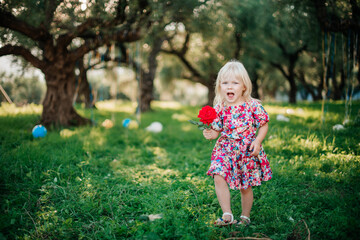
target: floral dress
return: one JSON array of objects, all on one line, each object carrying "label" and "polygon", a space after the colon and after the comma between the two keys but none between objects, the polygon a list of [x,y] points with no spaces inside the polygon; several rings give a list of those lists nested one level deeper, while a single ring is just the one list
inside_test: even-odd
[{"label": "floral dress", "polygon": [[250,186],[260,186],[262,181],[270,180],[272,176],[272,172],[266,155],[262,146],[258,156],[251,156],[250,145],[255,140],[257,129],[269,121],[269,116],[261,104],[257,100],[253,99],[238,106],[224,106],[221,108],[218,104],[214,107],[218,116],[211,125],[212,129],[217,131],[221,131],[221,135],[218,139],[213,150],[211,160],[211,165],[207,173],[210,176],[219,175],[223,176],[231,189],[246,189]]}]

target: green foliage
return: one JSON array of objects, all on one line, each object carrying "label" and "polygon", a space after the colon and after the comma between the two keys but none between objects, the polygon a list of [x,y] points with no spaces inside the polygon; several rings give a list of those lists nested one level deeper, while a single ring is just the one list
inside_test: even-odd
[{"label": "green foliage", "polygon": [[[1,206],[0,223],[2,235],[10,239],[222,239],[230,237],[231,232],[240,231],[236,236],[251,236],[255,233],[264,233],[272,239],[286,239],[300,220],[305,219],[313,239],[357,239],[360,232],[358,228],[360,211],[358,205],[360,188],[357,184],[360,180],[360,125],[354,121],[342,131],[333,131],[332,126],[343,121],[344,106],[343,102],[327,103],[325,124],[321,123],[321,104],[306,103],[289,106],[285,104],[264,104],[271,117],[269,132],[264,144],[273,172],[273,179],[254,189],[255,200],[252,212],[252,224],[247,229],[227,228],[214,228],[211,223],[221,214],[211,178],[205,175],[210,163],[210,155],[214,143],[204,139],[198,128],[187,121],[195,118],[200,107],[186,107],[156,102],[152,105],[155,111],[143,114],[139,129],[124,129],[121,123],[124,118],[133,118],[134,106],[129,103],[114,104],[104,103],[97,105],[97,110],[77,109],[83,114],[97,122],[98,126],[51,131],[44,139],[32,139],[31,130],[38,120],[42,108],[32,105],[22,109],[4,104],[0,109],[0,166]],[[233,211],[237,218],[241,212],[241,200],[239,191],[231,191]],[[158,134],[146,132],[144,128],[154,121],[163,122],[164,130]],[[115,126],[110,129],[101,128],[100,123],[108,118],[113,120]],[[276,114],[287,114],[291,122],[280,122],[276,120]],[[149,214],[161,214],[162,218],[152,221],[147,221]],[[353,102],[352,112],[357,113],[360,108],[360,102]]]},{"label": "green foliage", "polygon": [[[40,104],[44,96],[45,92],[45,83],[41,83],[38,77],[35,76],[31,77],[24,77],[20,76],[12,79],[3,76],[3,78],[0,82],[12,101],[17,104],[21,105],[29,103],[33,103]],[[4,97],[0,94],[0,98],[2,101],[6,101]],[[7,79],[6,81],[3,79]]]},{"label": "green foliage", "polygon": [[163,66],[161,66],[161,70],[159,73],[159,78],[162,84],[163,85],[168,88],[171,82],[171,80],[176,79],[180,79],[182,76],[182,71],[186,70],[181,65],[180,61],[176,58],[170,55],[165,55],[162,57],[163,61]]}]

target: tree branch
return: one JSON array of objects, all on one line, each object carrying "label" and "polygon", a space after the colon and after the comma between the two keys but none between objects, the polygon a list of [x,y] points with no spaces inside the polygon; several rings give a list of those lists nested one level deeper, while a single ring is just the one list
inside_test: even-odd
[{"label": "tree branch", "polygon": [[188,49],[188,44],[190,39],[190,35],[187,31],[186,35],[185,40],[182,47],[180,51],[175,50],[172,45],[171,42],[172,41],[169,41],[169,45],[171,48],[170,50],[162,49],[161,52],[177,56],[192,74],[192,79],[194,82],[198,82],[203,84],[206,85],[206,82],[204,78],[200,73],[200,72],[196,70],[186,58],[185,55]]},{"label": "tree branch", "polygon": [[79,36],[88,30],[94,27],[98,24],[99,20],[100,19],[90,18],[88,20],[81,24],[73,30],[72,30],[67,33],[60,36],[59,37],[57,42],[64,47],[65,47],[70,44],[73,39]]},{"label": "tree branch", "polygon": [[279,70],[280,70],[283,75],[287,78],[289,78],[289,74],[287,73],[286,72],[286,71],[281,64],[280,64],[270,61],[270,64]]},{"label": "tree branch", "polygon": [[305,43],[305,45],[298,49],[294,54],[295,55],[297,55],[298,56],[301,52],[306,50],[307,49],[307,45]]},{"label": "tree branch", "polygon": [[23,34],[28,37],[36,41],[39,41],[44,42],[47,40],[52,38],[50,34],[45,28],[43,24],[38,27],[34,27],[30,25],[25,22],[20,20],[17,18],[11,13],[0,7],[0,26],[6,28],[16,31]]},{"label": "tree branch", "polygon": [[[82,56],[89,51],[94,50],[100,46],[105,44],[109,44],[111,41],[124,42],[133,42],[138,40],[142,38],[141,30],[146,26],[145,28],[149,28],[152,22],[148,19],[151,13],[150,9],[145,9],[148,5],[146,0],[140,0],[139,7],[132,16],[131,15],[126,22],[123,17],[118,16],[111,20],[101,23],[100,19],[90,19],[79,26],[71,33],[66,34],[60,37],[63,42],[63,46],[67,46],[74,38],[79,37],[83,38],[86,42],[72,53],[71,59],[75,60]],[[111,31],[101,31],[101,29],[109,29],[116,26],[122,22],[122,25]],[[87,31],[95,27],[100,29],[100,34],[99,32],[95,33],[95,32],[90,33]],[[117,11],[121,11],[122,7]],[[121,6],[122,2],[119,3]]]},{"label": "tree branch", "polygon": [[16,46],[8,44],[0,48],[0,56],[11,55],[15,55],[23,57],[26,61],[30,62],[33,66],[42,70],[45,66],[45,63],[33,55],[29,50],[25,48],[20,46]]},{"label": "tree branch", "polygon": [[[138,23],[136,28],[140,28],[150,15],[151,13],[150,9],[146,9],[148,5],[147,1],[140,1],[139,9],[136,10],[134,14],[127,19],[125,11],[126,7],[126,2],[120,1],[117,8],[117,16],[114,18],[107,21],[103,22],[101,18],[90,18],[86,21],[67,33],[60,36],[58,42],[60,44],[65,47],[70,44],[73,39],[79,37],[86,39],[87,38],[93,38],[98,36],[100,34],[93,32],[88,31],[95,28],[97,29],[110,29],[120,24],[124,26],[129,26],[130,30],[133,23]],[[110,35],[113,33],[104,33],[103,31],[102,35],[103,39],[108,37],[104,35]],[[149,21],[146,27],[150,27],[150,23]],[[140,14],[137,13],[140,12]]]},{"label": "tree branch", "polygon": [[302,71],[300,71],[299,74],[296,74],[297,77],[307,91],[310,93],[314,100],[317,100],[316,95],[314,89],[316,87],[311,84],[307,83],[305,75],[306,74]]},{"label": "tree branch", "polygon": [[185,55],[188,50],[188,48],[190,37],[190,35],[187,31],[186,33],[185,40],[182,48],[180,53],[181,53],[182,56],[186,56]]},{"label": "tree branch", "polygon": [[115,34],[109,34],[104,36],[98,35],[93,39],[86,40],[86,42],[81,46],[75,50],[71,52],[71,56],[69,57],[73,60],[76,60],[81,57],[86,53],[92,50],[94,50],[101,46],[105,44],[109,44],[111,41],[124,42],[133,42],[138,40],[141,39],[142,35],[140,33],[140,29],[136,29],[131,31],[126,30],[126,27],[125,29]]},{"label": "tree branch", "polygon": [[60,4],[64,0],[45,0],[45,20],[44,24],[47,30],[51,28],[51,24],[53,20],[53,19],[56,9]]},{"label": "tree branch", "polygon": [[191,64],[185,57],[185,56],[181,54],[181,53],[174,50],[169,51],[165,50],[160,50],[165,53],[174,55],[178,57],[192,74],[192,77],[194,81],[205,84],[204,78],[202,76]]},{"label": "tree branch", "polygon": [[[281,50],[283,54],[286,58],[290,60],[290,64],[295,63],[297,60],[302,51],[305,51],[307,49],[307,45],[304,45],[295,51],[296,52],[290,53],[288,52],[285,45],[283,43],[279,42],[277,42],[277,44]],[[276,65],[271,64],[274,66]],[[277,68],[279,69],[278,66]]]}]

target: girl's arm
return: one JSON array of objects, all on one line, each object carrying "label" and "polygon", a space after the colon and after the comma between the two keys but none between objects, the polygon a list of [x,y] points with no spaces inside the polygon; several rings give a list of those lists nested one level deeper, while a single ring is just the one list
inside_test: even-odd
[{"label": "girl's arm", "polygon": [[260,148],[261,144],[265,137],[268,131],[268,123],[266,123],[258,129],[258,133],[257,136],[253,142],[252,142],[250,146],[250,150],[252,151],[251,156],[258,156],[259,152],[260,152]]},{"label": "girl's arm", "polygon": [[215,139],[218,137],[220,132],[216,131],[212,129],[204,129],[203,131],[203,135],[206,139],[210,140]]}]

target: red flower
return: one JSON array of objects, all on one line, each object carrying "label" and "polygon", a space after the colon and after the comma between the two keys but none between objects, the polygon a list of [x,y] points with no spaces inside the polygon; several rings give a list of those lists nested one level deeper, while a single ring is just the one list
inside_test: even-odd
[{"label": "red flower", "polygon": [[208,106],[204,106],[199,112],[198,118],[200,118],[200,121],[204,124],[209,125],[217,118],[217,114],[214,108],[211,107],[207,105]]},{"label": "red flower", "polygon": [[198,118],[200,118],[200,122],[191,120],[188,121],[193,124],[198,126],[199,130],[209,129],[212,127],[208,126],[217,118],[217,114],[215,109],[209,106],[205,106],[199,111]]}]

